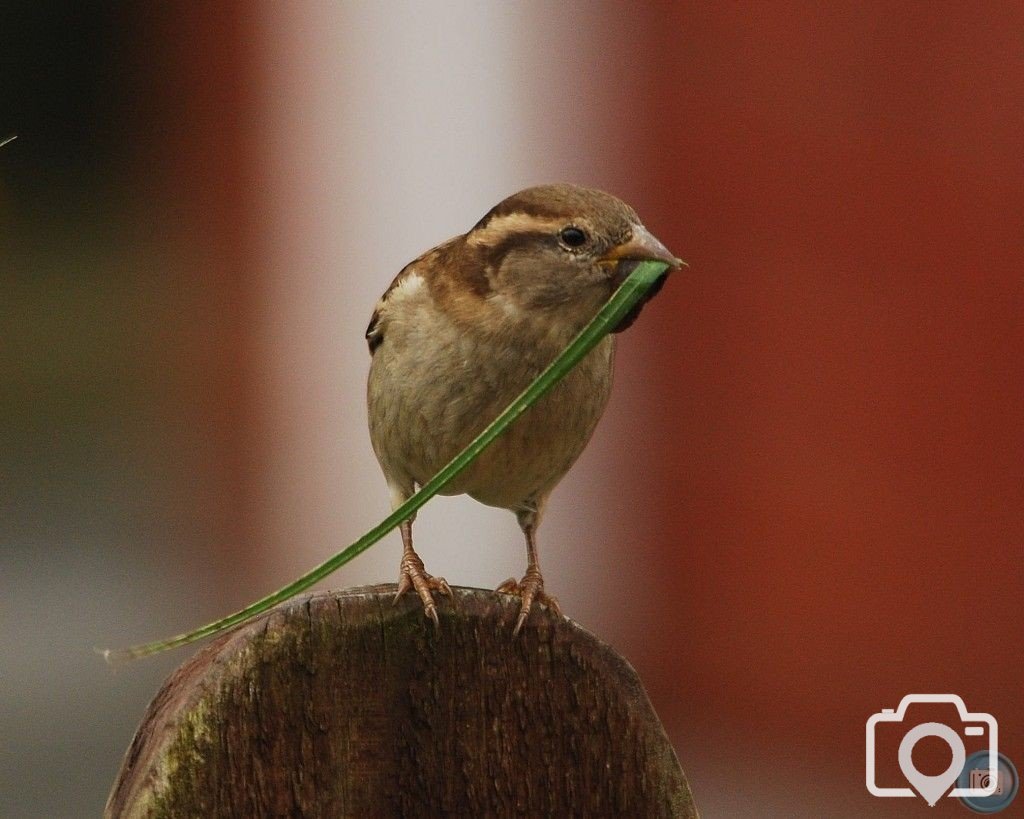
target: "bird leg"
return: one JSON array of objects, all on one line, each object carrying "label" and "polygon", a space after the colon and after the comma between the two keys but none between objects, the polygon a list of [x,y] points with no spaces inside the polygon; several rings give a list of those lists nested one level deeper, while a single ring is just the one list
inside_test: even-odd
[{"label": "bird leg", "polygon": [[405,521],[399,525],[403,542],[403,554],[400,564],[400,576],[394,603],[408,590],[415,589],[424,606],[424,614],[433,621],[435,627],[439,627],[437,609],[431,592],[435,591],[452,598],[452,591],[445,579],[440,577],[435,578],[426,572],[422,561],[412,546],[412,521]]},{"label": "bird leg", "polygon": [[509,578],[495,590],[499,593],[510,594],[520,598],[520,612],[513,631],[513,636],[517,636],[528,617],[534,602],[542,603],[556,614],[562,615],[556,599],[545,592],[537,555],[535,536],[537,513],[531,513],[520,513],[518,517],[527,542],[528,564],[526,572],[522,579],[518,581],[514,578]]}]

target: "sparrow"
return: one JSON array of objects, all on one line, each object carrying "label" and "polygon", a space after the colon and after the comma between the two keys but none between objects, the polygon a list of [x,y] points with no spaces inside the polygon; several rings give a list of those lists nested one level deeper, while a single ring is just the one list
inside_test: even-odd
[{"label": "sparrow", "polygon": [[[371,355],[367,393],[370,438],[389,490],[394,510],[454,457],[558,356],[641,260],[656,260],[676,269],[683,263],[646,229],[634,210],[610,194],[565,183],[527,188],[501,201],[469,230],[424,253],[401,269],[376,305],[365,335]],[[448,495],[466,494],[484,504],[513,511],[526,540],[527,568],[523,578],[506,580],[495,591],[519,597],[520,607],[513,633],[517,635],[537,602],[560,614],[556,600],[545,592],[535,538],[550,494],[584,449],[606,407],[612,384],[615,339],[609,335],[441,492]],[[411,589],[420,596],[426,617],[439,624],[434,594],[452,595],[446,579],[429,575],[412,545],[413,516],[400,525],[403,548],[396,600]],[[630,327],[643,307],[640,302],[612,332]],[[665,275],[646,295],[651,298],[663,282]]]}]

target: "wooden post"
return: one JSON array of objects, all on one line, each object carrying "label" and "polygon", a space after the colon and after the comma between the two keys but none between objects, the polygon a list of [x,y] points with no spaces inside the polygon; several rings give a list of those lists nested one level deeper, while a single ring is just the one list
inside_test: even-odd
[{"label": "wooden post", "polygon": [[105,808],[107,817],[442,816],[560,816],[697,817],[686,779],[635,672],[624,659],[573,622],[536,609],[518,639],[511,632],[519,602],[494,592],[456,588],[454,601],[440,601],[441,629],[434,630],[413,594],[392,605],[393,584],[298,597],[206,646],[169,678],[146,712]]}]

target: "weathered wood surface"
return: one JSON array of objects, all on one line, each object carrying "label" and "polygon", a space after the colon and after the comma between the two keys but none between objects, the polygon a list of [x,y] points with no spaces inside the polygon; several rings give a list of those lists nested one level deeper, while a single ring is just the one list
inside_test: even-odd
[{"label": "weathered wood surface", "polygon": [[394,585],[303,595],[206,646],[170,677],[145,714],[108,801],[107,817],[561,816],[696,817],[689,789],[670,744],[633,669],[619,655],[572,622],[537,610],[516,640],[510,636],[518,601],[492,592],[455,588],[456,603],[443,599],[439,632],[426,620],[414,594],[393,605]]}]

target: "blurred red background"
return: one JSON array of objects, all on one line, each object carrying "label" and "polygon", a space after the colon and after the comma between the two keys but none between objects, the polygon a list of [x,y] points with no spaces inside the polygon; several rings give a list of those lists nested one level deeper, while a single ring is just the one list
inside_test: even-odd
[{"label": "blurred red background", "polygon": [[[143,449],[145,533],[124,546],[153,552],[123,577],[131,616],[101,612],[93,639],[133,641],[222,613],[282,583],[355,537],[387,509],[361,420],[364,318],[395,270],[426,246],[463,230],[505,193],[553,177],[606,188],[632,202],[658,237],[689,262],[623,339],[618,389],[595,443],[558,495],[542,542],[550,586],[568,612],[614,644],[635,664],[672,736],[704,816],[901,816],[928,809],[922,801],[875,799],[864,788],[864,721],[910,692],[955,693],[1001,722],[1000,750],[1023,765],[1020,653],[1015,643],[1024,577],[1022,336],[1024,12],[1019,4],[866,4],[590,5],[474,11],[469,5],[406,13],[384,24],[368,10],[218,4],[184,15],[139,7],[107,21],[123,72],[110,70],[119,101],[95,131],[113,144],[114,224],[128,226],[128,277],[145,316],[126,370],[141,396],[114,433]],[[129,690],[94,681],[94,695],[121,716],[103,741],[93,790],[101,797],[163,665]],[[452,583],[494,586],[523,562],[510,521],[487,516],[502,567],[485,576],[458,541],[432,551]],[[395,76],[434,54],[445,36],[469,37],[466,71],[482,75],[468,103],[456,75]],[[27,289],[37,258],[20,222],[32,186],[15,173],[0,191]],[[398,541],[376,547],[377,562],[336,575],[333,585],[393,578]],[[30,523],[49,514],[23,463],[13,462]],[[0,154],[0,166],[33,157],[31,128]],[[97,583],[124,554],[108,550],[99,526]],[[375,104],[395,117],[387,136],[364,124]],[[388,26],[384,53],[358,43],[375,25]],[[451,138],[457,157],[438,143],[405,155],[424,133]],[[441,505],[450,532],[473,512]],[[43,377],[13,364],[15,388]],[[472,18],[463,33],[444,34],[453,16]],[[91,426],[73,414],[56,422],[89,432]],[[13,398],[27,419],[39,407]],[[71,254],[81,233],[62,234]],[[124,387],[109,386],[109,410]],[[948,799],[935,812],[961,811]]]},{"label": "blurred red background", "polygon": [[[651,334],[644,442],[645,486],[654,488],[641,549],[661,562],[648,593],[659,611],[647,621],[655,634],[673,634],[674,641],[640,640],[636,657],[657,702],[690,737],[692,749],[680,749],[694,773],[709,742],[725,757],[732,741],[742,743],[774,791],[816,781],[824,808],[831,792],[859,816],[882,811],[855,775],[863,763],[863,720],[909,692],[960,692],[969,706],[995,714],[1002,728],[1001,749],[1012,759],[1024,759],[1020,651],[1013,643],[1022,602],[1024,395],[1021,366],[1024,251],[1024,147],[1020,116],[1024,82],[1021,6],[869,3],[820,6],[721,4],[695,12],[667,5],[651,19],[652,59],[648,106],[665,114],[646,130],[646,182],[694,270],[639,331]],[[899,812],[924,808],[897,801]]]}]

